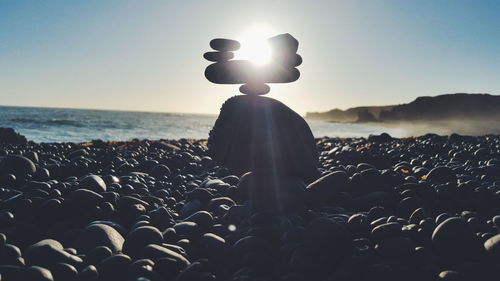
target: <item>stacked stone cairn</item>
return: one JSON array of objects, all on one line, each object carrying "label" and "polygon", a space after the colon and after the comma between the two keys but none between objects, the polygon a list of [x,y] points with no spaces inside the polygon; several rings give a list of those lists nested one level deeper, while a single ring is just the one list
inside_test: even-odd
[{"label": "stacked stone cairn", "polygon": [[263,65],[258,65],[246,60],[230,60],[235,57],[233,52],[238,50],[241,46],[239,42],[231,39],[214,39],[210,42],[210,46],[217,52],[208,52],[204,54],[204,58],[210,61],[215,62],[207,67],[205,73],[206,78],[210,81],[217,84],[245,84],[240,87],[240,92],[249,95],[265,95],[270,91],[270,87],[265,83],[288,83],[296,81],[300,77],[300,73],[295,67],[302,63],[302,57],[296,53],[298,49],[298,41],[289,34],[282,34],[268,39],[269,44],[273,51],[270,63]]},{"label": "stacked stone cairn", "polygon": [[250,212],[267,211],[283,214],[301,212],[304,207],[303,201],[306,183],[318,177],[318,157],[313,136],[309,127],[303,118],[284,104],[274,99],[261,96],[268,93],[270,89],[266,83],[289,83],[297,80],[301,74],[295,67],[301,64],[302,58],[297,53],[298,41],[289,34],[283,34],[268,39],[273,54],[270,62],[262,67],[245,60],[229,60],[234,56],[232,52],[239,49],[240,45],[237,41],[226,39],[215,39],[210,42],[210,46],[219,52],[208,52],[204,54],[205,59],[216,62],[206,67],[205,76],[209,81],[219,84],[243,84],[239,91],[245,94],[229,98],[223,105],[219,116],[209,136],[208,145],[211,156],[221,165],[243,177],[239,186],[247,200]]}]

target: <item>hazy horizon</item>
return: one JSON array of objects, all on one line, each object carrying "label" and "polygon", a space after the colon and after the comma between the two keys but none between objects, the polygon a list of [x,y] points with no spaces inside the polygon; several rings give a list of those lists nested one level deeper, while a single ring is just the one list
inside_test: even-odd
[{"label": "hazy horizon", "polygon": [[[124,109],[102,108],[87,108],[79,107],[57,106],[48,106],[26,105],[18,105],[0,104],[0,107],[17,107],[38,108],[61,109],[91,110],[116,111],[134,112],[155,113],[187,114],[210,115],[216,115],[220,112],[206,112],[208,113],[201,112],[197,112],[165,111],[144,110],[128,109]],[[390,106],[404,104],[409,103],[414,100],[409,101],[396,104],[363,104],[350,106],[345,108],[333,107],[323,111],[315,111],[313,110],[305,112],[301,115],[305,115],[305,113],[320,113],[325,112],[336,109],[345,110],[356,107],[367,107]],[[489,94],[495,96],[500,96],[500,95],[496,94],[486,93],[464,93],[467,94]],[[435,95],[458,94],[464,94],[462,93],[447,93]]]},{"label": "hazy horizon", "polygon": [[370,1],[230,1],[153,1],[141,2],[124,0],[68,2],[64,1],[22,1],[0,0],[0,104],[8,106],[27,106],[158,112],[216,114],[226,98],[238,94],[238,85],[215,85],[205,79],[203,72],[208,63],[201,55],[210,49],[208,43],[213,37],[239,38],[254,26],[265,26],[269,33],[290,33],[300,41],[298,53],[305,59],[299,69],[302,75],[297,82],[281,85],[272,84],[269,96],[280,100],[301,114],[354,107],[398,104],[410,102],[419,96],[433,96],[457,92],[499,94],[500,42],[500,1],[435,1],[427,0],[410,2],[392,0]]}]

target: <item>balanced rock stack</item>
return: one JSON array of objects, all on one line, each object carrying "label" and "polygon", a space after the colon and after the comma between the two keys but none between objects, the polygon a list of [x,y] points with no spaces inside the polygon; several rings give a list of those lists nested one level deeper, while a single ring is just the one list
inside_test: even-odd
[{"label": "balanced rock stack", "polygon": [[263,95],[268,93],[270,89],[266,83],[288,83],[296,81],[300,77],[300,73],[296,67],[302,63],[302,59],[300,55],[296,54],[298,47],[298,41],[289,34],[282,34],[267,39],[272,50],[272,55],[269,63],[262,65],[258,65],[246,60],[230,60],[235,57],[233,51],[237,51],[241,46],[239,42],[231,39],[214,39],[210,42],[210,46],[218,52],[208,52],[204,54],[204,58],[215,63],[208,66],[205,71],[205,75],[208,80],[217,84],[245,84],[240,87],[240,92],[251,95]]},{"label": "balanced rock stack", "polygon": [[283,212],[299,211],[305,190],[304,181],[310,181],[318,177],[318,155],[313,135],[308,125],[302,117],[284,104],[274,99],[261,96],[269,92],[269,86],[265,83],[288,83],[297,80],[300,74],[296,67],[302,62],[302,58],[296,54],[299,42],[287,33],[268,39],[273,53],[271,60],[268,64],[261,66],[242,60],[228,60],[234,55],[230,52],[237,50],[241,46],[237,41],[225,39],[213,39],[209,45],[218,52],[209,52],[204,55],[206,59],[217,62],[206,67],[205,75],[210,82],[221,84],[243,84],[239,90],[246,95],[239,95],[229,98],[223,105],[214,126],[209,135],[208,144],[210,155],[220,165],[239,175],[251,172],[244,177],[248,180],[243,181],[239,190],[247,196],[251,212],[274,209]]}]

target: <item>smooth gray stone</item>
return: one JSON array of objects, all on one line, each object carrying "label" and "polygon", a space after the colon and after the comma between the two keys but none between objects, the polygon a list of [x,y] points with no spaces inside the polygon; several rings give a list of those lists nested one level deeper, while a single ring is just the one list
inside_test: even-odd
[{"label": "smooth gray stone", "polygon": [[298,49],[298,44],[299,44],[298,40],[294,38],[291,34],[287,33],[283,34],[277,35],[268,39],[267,39],[270,45],[273,50],[273,52],[279,52],[296,53]]},{"label": "smooth gray stone", "polygon": [[[214,218],[213,217],[209,212],[205,211],[199,211],[182,220],[185,222],[193,222],[206,229],[212,226]],[[174,227],[175,229],[175,224]]]},{"label": "smooth gray stone", "polygon": [[161,245],[163,242],[163,237],[161,232],[157,228],[150,226],[143,226],[135,229],[130,232],[127,236],[124,243],[123,248],[123,252],[130,255],[130,256],[135,257],[139,254],[143,247],[149,244],[156,244]]},{"label": "smooth gray stone", "polygon": [[195,239],[199,238],[202,234],[201,228],[197,223],[190,221],[183,221],[185,222],[180,222],[174,225],[173,227],[175,230],[177,235],[184,238],[190,239]]},{"label": "smooth gray stone", "polygon": [[182,267],[185,267],[191,263],[185,258],[185,257],[178,253],[172,250],[165,247],[158,245],[150,244],[146,246],[141,250],[140,257],[145,258],[152,259],[150,260],[156,261],[162,258],[172,258],[178,263],[182,265]]},{"label": "smooth gray stone", "polygon": [[57,263],[79,264],[83,261],[77,256],[72,255],[64,251],[63,247],[58,241],[51,239],[46,239],[38,242],[30,246],[25,252],[24,256],[28,265],[48,266]]},{"label": "smooth gray stone", "polygon": [[100,176],[94,175],[90,175],[85,177],[81,180],[79,184],[79,188],[81,188],[91,190],[98,193],[105,192],[106,190],[106,185],[104,181]]},{"label": "smooth gray stone", "polygon": [[62,280],[69,281],[76,281],[77,279],[78,273],[77,269],[73,266],[69,264],[63,263],[58,263],[54,265],[51,265],[50,269],[53,276],[56,281]]},{"label": "smooth gray stone", "polygon": [[440,166],[432,169],[426,176],[426,180],[432,183],[438,183],[436,184],[451,182],[456,182],[456,174],[451,168],[444,166]]},{"label": "smooth gray stone", "polygon": [[34,174],[36,171],[36,167],[34,163],[30,159],[20,155],[9,155],[0,157],[0,174],[14,174],[18,178],[24,178],[28,174]]},{"label": "smooth gray stone", "polygon": [[270,92],[270,88],[267,84],[261,83],[248,83],[241,86],[240,85],[239,91],[244,94],[253,95],[264,95]]},{"label": "smooth gray stone", "polygon": [[272,63],[279,64],[285,67],[294,67],[298,66],[302,64],[302,58],[300,55],[293,53],[282,53],[278,54],[274,54],[270,60]]},{"label": "smooth gray stone", "polygon": [[89,224],[80,234],[76,241],[74,246],[78,251],[80,253],[87,253],[91,250],[97,247],[101,246],[105,246],[109,248],[114,253],[121,252],[124,243],[124,239],[120,233],[112,227],[104,224]]},{"label": "smooth gray stone", "polygon": [[53,281],[54,279],[52,273],[47,269],[42,267],[36,266],[32,266],[28,268],[27,268],[25,272],[25,281]]},{"label": "smooth gray stone", "polygon": [[490,238],[484,243],[484,247],[489,256],[493,257],[494,258],[499,261],[500,261],[500,234],[498,234]]},{"label": "smooth gray stone", "polygon": [[207,60],[214,62],[222,61],[226,61],[230,60],[234,58],[234,53],[232,52],[207,52],[205,53],[204,53],[203,57]]},{"label": "smooth gray stone", "polygon": [[436,227],[432,235],[432,241],[433,245],[439,254],[452,260],[472,260],[480,258],[484,250],[478,238],[464,219],[456,217],[452,217],[447,219]]},{"label": "smooth gray stone", "polygon": [[94,205],[94,206],[103,201],[103,196],[93,191],[86,189],[79,189],[74,191],[73,191],[70,196],[71,200],[72,200],[77,203],[84,205]]},{"label": "smooth gray stone", "polygon": [[230,39],[218,38],[217,38],[210,41],[210,47],[215,50],[220,51],[235,51],[239,49],[240,49],[241,45],[238,41]]},{"label": "smooth gray stone", "polygon": [[132,262],[131,258],[129,256],[122,254],[117,254],[107,258],[102,261],[99,265],[98,271],[100,280],[124,280],[127,274],[129,267]]},{"label": "smooth gray stone", "polygon": [[298,49],[298,41],[294,37],[289,34],[281,34],[267,39],[272,50],[272,54],[271,61],[280,65],[290,67],[299,66],[302,62],[302,57],[296,53]]},{"label": "smooth gray stone", "polygon": [[345,172],[341,171],[335,171],[321,177],[307,186],[307,192],[308,202],[316,206],[323,204],[330,201],[336,195],[347,188],[349,181],[349,177]]},{"label": "smooth gray stone", "polygon": [[257,173],[254,172],[243,175],[239,184],[238,189],[247,196],[250,213],[254,213],[262,211],[274,211],[284,213],[299,213],[305,210],[305,191],[306,187],[304,181],[299,177],[282,175],[271,173]]}]

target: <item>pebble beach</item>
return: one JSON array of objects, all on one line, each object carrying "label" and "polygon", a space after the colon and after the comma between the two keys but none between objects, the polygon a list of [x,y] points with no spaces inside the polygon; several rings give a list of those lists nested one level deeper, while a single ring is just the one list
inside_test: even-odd
[{"label": "pebble beach", "polygon": [[291,180],[290,184],[300,188],[300,203],[285,214],[271,210],[249,211],[253,203],[265,200],[269,192],[249,196],[247,175],[236,175],[218,165],[209,155],[206,140],[173,140],[112,142],[0,144],[0,280],[110,281],[220,280],[498,280],[500,257],[500,136],[471,137],[458,135],[442,136],[430,134],[419,137],[399,139],[383,134],[362,138],[318,138],[315,143],[319,154],[319,177],[310,182]]}]

